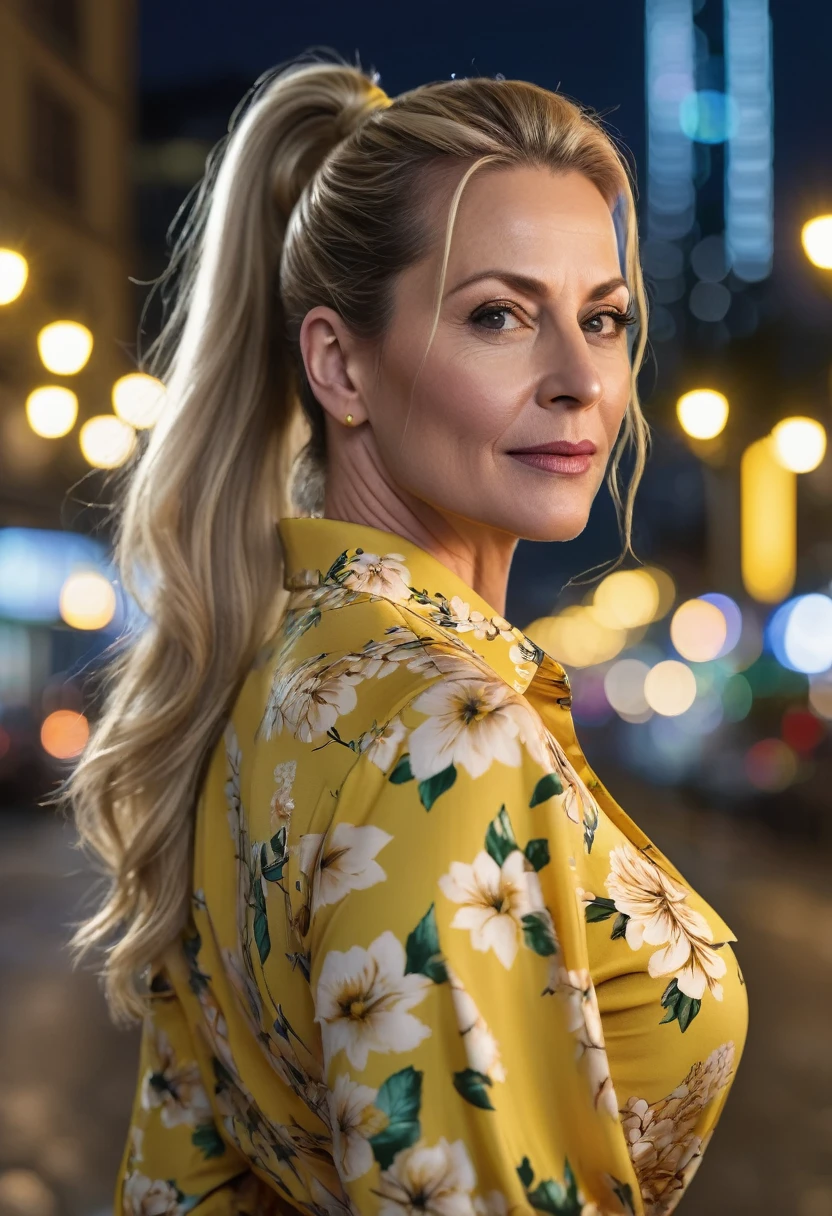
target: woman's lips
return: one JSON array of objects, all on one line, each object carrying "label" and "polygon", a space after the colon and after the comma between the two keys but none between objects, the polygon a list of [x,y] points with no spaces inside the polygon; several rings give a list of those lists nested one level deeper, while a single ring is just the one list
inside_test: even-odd
[{"label": "woman's lips", "polygon": [[577,475],[585,473],[591,465],[592,457],[590,453],[582,453],[570,455],[547,452],[510,452],[512,457],[533,467],[552,473]]}]

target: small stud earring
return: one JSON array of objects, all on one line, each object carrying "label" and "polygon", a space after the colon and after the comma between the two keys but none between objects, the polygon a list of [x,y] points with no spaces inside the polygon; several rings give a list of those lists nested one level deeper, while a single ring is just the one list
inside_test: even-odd
[{"label": "small stud earring", "polygon": [[351,412],[346,415],[345,421],[347,425],[353,425],[353,416]]}]

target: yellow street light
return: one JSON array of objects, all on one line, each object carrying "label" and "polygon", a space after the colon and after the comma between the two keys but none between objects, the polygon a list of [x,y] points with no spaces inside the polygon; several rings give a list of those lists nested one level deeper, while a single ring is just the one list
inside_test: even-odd
[{"label": "yellow street light", "polygon": [[164,384],[156,378],[145,373],[135,372],[120,377],[113,386],[112,395],[113,408],[117,416],[134,427],[139,429],[151,427],[157,421],[163,407],[166,392]]},{"label": "yellow street light", "polygon": [[53,374],[64,375],[76,374],[85,366],[91,354],[93,343],[93,335],[87,327],[79,323],[71,321],[58,321],[45,326],[38,335],[37,341],[39,353],[44,366]]},{"label": "yellow street light", "polygon": [[743,453],[740,470],[741,492],[741,569],[744,586],[751,596],[761,602],[776,603],[786,598],[794,584],[796,568],[797,533],[796,516],[797,502],[796,475],[777,459],[774,438],[767,436],[751,444]]},{"label": "yellow street light", "polygon": [[131,453],[135,444],[135,429],[114,415],[99,415],[86,420],[79,433],[79,441],[82,453],[90,465],[97,468],[115,468],[123,464]]},{"label": "yellow street light", "polygon": [[0,305],[9,304],[18,298],[22,292],[28,279],[28,263],[22,255],[12,250],[4,248],[0,250]]},{"label": "yellow street light", "polygon": [[61,386],[51,385],[37,388],[30,393],[26,401],[26,417],[31,428],[37,435],[47,438],[58,438],[68,433],[74,425],[78,414],[78,398],[72,390]]},{"label": "yellow street light", "polygon": [[62,618],[69,625],[80,630],[96,630],[106,627],[113,618],[116,608],[116,596],[113,586],[102,573],[92,570],[79,570],[70,574],[62,586],[59,597],[59,611]]},{"label": "yellow street light", "polygon": [[815,265],[823,269],[832,269],[832,215],[823,215],[807,221],[803,226],[801,233],[801,238],[804,250],[809,260]]},{"label": "yellow street light", "polygon": [[677,402],[677,416],[684,432],[695,439],[704,440],[715,438],[725,427],[729,411],[728,399],[720,392],[709,389],[696,389],[683,394]]},{"label": "yellow street light", "polygon": [[818,467],[825,455],[827,443],[826,431],[822,424],[814,419],[806,417],[791,417],[782,420],[776,424],[772,431],[775,457],[783,467],[795,473],[807,473]]}]

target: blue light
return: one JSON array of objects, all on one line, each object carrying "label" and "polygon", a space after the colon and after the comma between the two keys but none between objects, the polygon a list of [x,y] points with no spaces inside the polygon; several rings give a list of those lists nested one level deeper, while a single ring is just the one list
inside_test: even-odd
[{"label": "blue light", "polygon": [[112,575],[104,545],[93,538],[81,534],[19,527],[0,528],[0,618],[13,622],[28,623],[56,623],[60,620],[59,603],[61,589],[68,576],[77,569],[95,569],[108,577]]},{"label": "blue light", "polygon": [[726,621],[727,629],[725,642],[715,658],[720,658],[731,652],[738,644],[741,636],[743,623],[742,614],[736,602],[728,596],[721,593],[710,593],[697,597],[716,606],[722,613]]},{"label": "blue light", "polygon": [[732,138],[737,128],[738,117],[736,104],[725,93],[714,90],[704,90],[688,93],[682,100],[679,112],[680,128],[689,139],[704,144],[718,144]]}]

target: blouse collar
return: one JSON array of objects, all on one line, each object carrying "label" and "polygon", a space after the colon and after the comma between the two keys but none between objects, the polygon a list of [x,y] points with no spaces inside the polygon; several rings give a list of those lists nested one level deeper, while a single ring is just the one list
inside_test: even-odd
[{"label": "blouse collar", "polygon": [[395,533],[362,524],[319,517],[283,517],[277,524],[284,555],[284,587],[292,592],[330,584],[381,597],[445,630],[483,660],[516,691],[526,696],[534,683],[534,693],[567,708],[571,702],[568,678],[562,666],[518,628],[503,617],[469,585],[432,554]]}]

